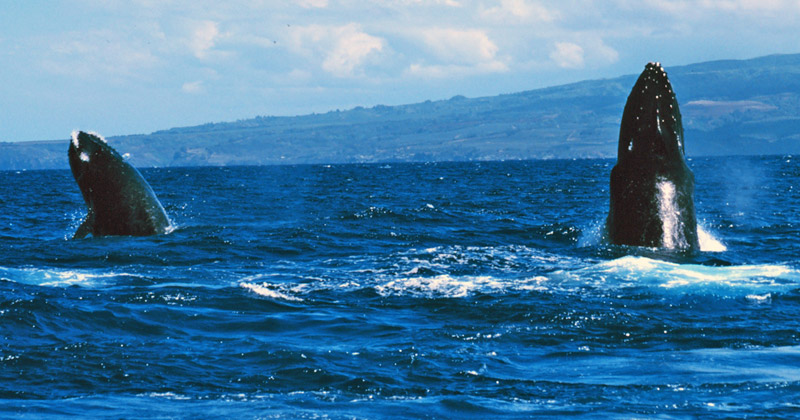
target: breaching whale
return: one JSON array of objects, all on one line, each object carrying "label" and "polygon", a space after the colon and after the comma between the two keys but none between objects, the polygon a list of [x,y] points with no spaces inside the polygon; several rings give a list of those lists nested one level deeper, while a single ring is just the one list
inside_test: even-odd
[{"label": "breaching whale", "polygon": [[647,63],[628,97],[621,120],[618,150],[618,160],[611,173],[610,186],[610,208],[607,221],[607,235],[611,243],[615,244],[685,250],[699,249],[696,218],[693,197],[695,178],[685,162],[683,131],[679,106],[666,73],[659,63]]},{"label": "breaching whale", "polygon": [[120,235],[143,236],[166,233],[170,226],[170,222],[163,207],[149,185],[138,171],[128,163],[99,135],[80,131],[72,133],[68,154],[70,167],[88,208],[88,213],[84,221],[77,230],[73,238],[82,238],[90,234],[94,236]]}]

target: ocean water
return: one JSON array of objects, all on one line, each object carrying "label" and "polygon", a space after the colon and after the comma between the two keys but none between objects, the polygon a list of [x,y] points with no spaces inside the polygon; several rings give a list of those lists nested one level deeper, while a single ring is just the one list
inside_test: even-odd
[{"label": "ocean water", "polygon": [[79,190],[68,171],[0,172],[0,418],[321,418],[325,419],[424,418],[790,418],[800,416],[800,162],[790,156],[691,159],[704,251],[692,254],[607,245],[602,240],[612,160],[151,169],[142,171],[166,208],[175,228],[170,234],[144,238],[120,237],[69,239],[86,213]]}]

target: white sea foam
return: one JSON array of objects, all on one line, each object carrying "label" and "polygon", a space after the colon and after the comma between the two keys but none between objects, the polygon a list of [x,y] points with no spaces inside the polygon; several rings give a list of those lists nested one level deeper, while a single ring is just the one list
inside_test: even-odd
[{"label": "white sea foam", "polygon": [[57,287],[64,287],[77,285],[90,287],[109,282],[112,279],[122,277],[135,277],[134,275],[126,273],[101,273],[85,271],[65,269],[14,268],[10,268],[0,267],[0,278],[15,282],[40,286]]},{"label": "white sea foam", "polygon": [[588,283],[596,283],[601,278],[606,284],[614,280],[620,287],[637,286],[652,286],[664,290],[689,291],[702,294],[708,292],[734,296],[750,296],[753,300],[757,300],[756,296],[764,296],[768,293],[792,290],[800,287],[800,272],[787,266],[770,264],[729,266],[722,267],[693,264],[680,264],[634,256],[628,256],[602,263],[572,273]]},{"label": "white sea foam", "polygon": [[236,284],[258,296],[285,301],[303,301],[317,293],[349,293],[369,289],[382,296],[406,296],[430,299],[471,297],[477,294],[496,295],[537,292],[554,293],[618,292],[627,293],[629,289],[646,288],[658,293],[712,294],[746,299],[755,304],[769,304],[775,294],[800,288],[800,271],[786,265],[772,264],[728,266],[724,267],[695,264],[681,264],[638,256],[628,256],[608,261],[604,261],[553,254],[522,246],[480,247],[445,246],[422,249],[413,249],[383,257],[364,255],[352,256],[346,264],[325,265],[299,275],[294,266],[273,266],[274,270],[239,279]]},{"label": "white sea foam", "polygon": [[405,296],[429,299],[454,298],[466,298],[477,294],[500,295],[511,293],[546,292],[584,293],[588,290],[623,292],[632,288],[649,288],[658,293],[686,293],[703,295],[707,294],[743,298],[755,304],[769,304],[775,293],[782,293],[800,288],[800,271],[787,266],[772,264],[719,267],[694,264],[681,264],[636,256],[626,256],[618,259],[591,264],[586,261],[576,264],[572,260],[566,268],[527,276],[517,276],[498,273],[484,275],[426,274],[420,270],[397,271],[369,270],[342,274],[352,280],[338,281],[331,278],[306,278],[289,281],[273,282],[264,280],[271,277],[284,277],[279,274],[266,274],[242,280],[239,286],[268,299],[301,302],[311,293],[346,292],[371,289],[382,296]]},{"label": "white sea foam", "polygon": [[278,300],[295,301],[305,301],[300,296],[313,292],[338,290],[353,291],[370,287],[382,296],[413,296],[427,298],[460,298],[467,297],[476,293],[493,294],[500,294],[515,290],[547,290],[543,283],[549,279],[541,276],[525,279],[504,279],[491,276],[454,276],[445,274],[431,277],[419,276],[381,276],[368,282],[347,281],[340,283],[333,283],[320,279],[312,283],[294,284],[278,284],[266,282],[249,282],[243,281],[238,285],[255,293],[260,296]]},{"label": "white sea foam", "polygon": [[767,293],[763,295],[761,295],[751,294],[746,296],[746,300],[747,299],[752,302],[758,304],[770,303],[772,299],[772,295],[771,293]]},{"label": "white sea foam", "polygon": [[[578,247],[588,247],[597,246],[603,244],[606,239],[604,236],[606,227],[604,219],[589,227],[582,231],[581,235],[578,240]],[[727,251],[727,246],[719,239],[715,237],[713,233],[708,230],[698,222],[697,229],[698,239],[701,251],[706,252],[723,252]]]},{"label": "white sea foam", "polygon": [[266,282],[259,284],[254,283],[242,282],[240,286],[253,292],[261,296],[266,297],[271,299],[293,301],[303,301],[303,299],[293,296],[279,290],[282,286],[266,283]]},{"label": "white sea foam", "polygon": [[710,232],[706,231],[703,227],[698,224],[697,228],[698,238],[700,246],[701,251],[708,252],[722,252],[727,251],[727,247],[719,240],[714,237]]},{"label": "white sea foam", "polygon": [[191,398],[187,396],[170,392],[153,392],[149,393],[143,394],[138,394],[138,396],[143,397],[156,398],[160,398],[172,400],[191,400]]},{"label": "white sea foam", "polygon": [[374,285],[375,290],[383,296],[396,295],[408,295],[435,298],[460,298],[479,293],[502,293],[514,290],[546,290],[542,283],[547,281],[546,277],[541,276],[525,279],[503,279],[491,276],[454,276],[446,274],[430,277],[402,277],[385,281]]}]

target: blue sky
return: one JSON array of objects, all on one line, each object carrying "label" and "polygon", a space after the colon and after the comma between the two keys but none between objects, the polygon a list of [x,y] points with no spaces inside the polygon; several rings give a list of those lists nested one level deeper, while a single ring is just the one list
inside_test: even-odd
[{"label": "blue sky", "polygon": [[545,1],[529,0],[287,0],[283,1],[131,0],[68,0],[51,2],[0,0],[0,141],[67,139],[73,129],[93,130],[108,136],[143,133],[179,126],[243,119],[261,115],[296,115],[362,106],[405,104],[462,95],[473,97],[509,93],[583,80],[638,73],[647,61],[659,61],[667,67],[717,59],[740,59],[778,53],[799,53],[796,24],[800,19],[800,0],[616,0],[598,1],[576,0]]}]

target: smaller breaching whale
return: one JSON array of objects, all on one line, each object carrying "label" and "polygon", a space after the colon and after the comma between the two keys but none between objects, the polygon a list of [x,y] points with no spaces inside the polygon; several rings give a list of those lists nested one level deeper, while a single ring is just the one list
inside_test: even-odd
[{"label": "smaller breaching whale", "polygon": [[73,238],[83,238],[90,234],[96,237],[112,235],[145,236],[166,233],[170,227],[170,222],[163,207],[150,186],[138,171],[128,163],[99,135],[80,131],[72,133],[68,154],[70,167],[88,208],[88,213],[84,221],[77,230]]},{"label": "smaller breaching whale", "polygon": [[621,120],[618,150],[618,160],[611,173],[610,186],[610,208],[607,221],[607,233],[609,241],[614,244],[684,250],[699,250],[699,244],[693,196],[694,190],[694,177],[685,160],[683,130],[678,103],[666,73],[659,63],[647,63],[628,97]]}]

